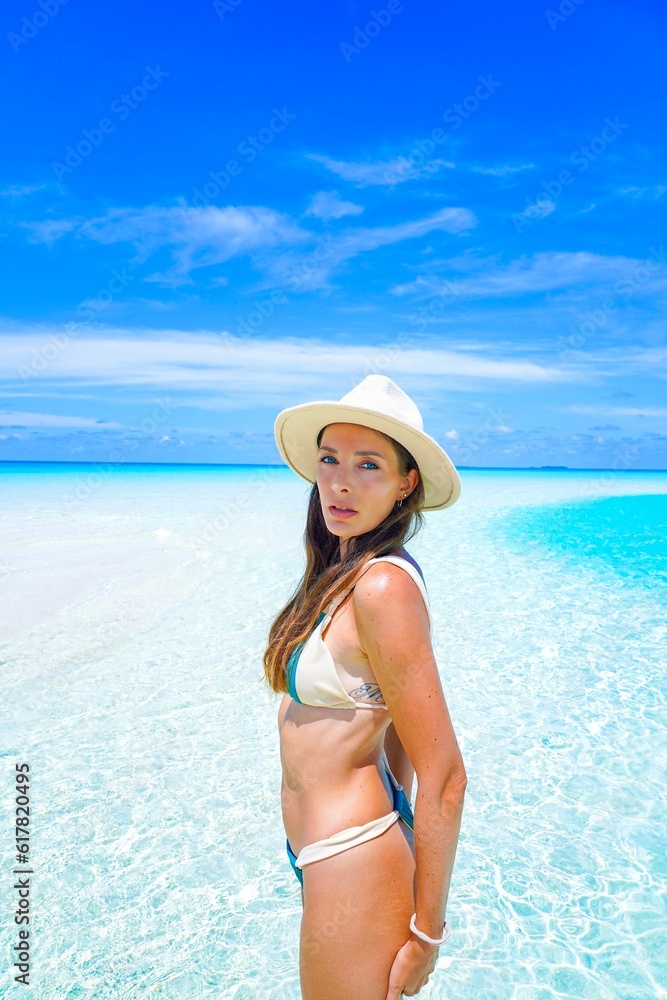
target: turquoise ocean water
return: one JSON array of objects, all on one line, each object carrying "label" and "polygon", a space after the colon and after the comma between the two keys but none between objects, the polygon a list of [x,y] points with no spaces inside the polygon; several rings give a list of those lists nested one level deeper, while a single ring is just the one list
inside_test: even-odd
[{"label": "turquoise ocean water", "polygon": [[[300,575],[308,485],[283,468],[0,464],[0,639],[3,913],[14,912],[10,876],[14,764],[25,760],[31,767],[32,998],[216,998],[298,1000],[299,890],[285,853],[279,801],[278,700],[262,684],[261,657],[269,624]],[[667,995],[667,473],[462,470],[462,497],[451,510],[426,514],[426,527],[407,547],[423,569],[434,618],[433,647],[470,779],[447,913],[452,933],[424,998],[647,1000]],[[15,929],[10,918],[2,920],[1,996],[26,995],[10,978]]]}]

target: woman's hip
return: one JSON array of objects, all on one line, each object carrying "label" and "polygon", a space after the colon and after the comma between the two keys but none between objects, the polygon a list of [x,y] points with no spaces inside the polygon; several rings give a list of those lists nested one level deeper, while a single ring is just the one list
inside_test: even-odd
[{"label": "woman's hip", "polygon": [[304,1000],[336,1000],[357,998],[365,1000],[385,1000],[389,970],[398,950],[410,937],[409,921],[415,907],[416,875],[412,833],[402,820],[393,823],[381,834],[353,848],[306,865],[302,870],[304,906],[300,940],[300,970]]}]

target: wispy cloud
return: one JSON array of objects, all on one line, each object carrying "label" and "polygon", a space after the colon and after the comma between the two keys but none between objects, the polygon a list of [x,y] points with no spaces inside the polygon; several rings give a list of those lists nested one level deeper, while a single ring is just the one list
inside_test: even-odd
[{"label": "wispy cloud", "polygon": [[667,184],[658,184],[649,186],[642,186],[632,185],[619,188],[619,194],[636,198],[640,198],[646,196],[656,199],[662,197],[667,190]]},{"label": "wispy cloud", "polygon": [[384,227],[350,229],[320,243],[314,252],[285,252],[269,261],[267,269],[272,283],[279,286],[290,285],[293,278],[299,276],[299,290],[309,290],[326,286],[333,270],[344,262],[363,252],[371,251],[380,247],[419,237],[436,230],[457,234],[467,231],[477,225],[477,219],[470,210],[460,207],[449,207],[422,218]]},{"label": "wispy cloud", "polygon": [[506,176],[510,174],[516,173],[535,168],[535,164],[529,163],[527,164],[515,165],[507,164],[495,167],[473,166],[471,171],[496,176]]},{"label": "wispy cloud", "polygon": [[540,200],[533,204],[527,206],[521,214],[527,218],[537,220],[549,216],[556,208],[556,204],[553,200],[545,198],[540,198]]},{"label": "wispy cloud", "polygon": [[[45,369],[36,373],[24,392],[59,389],[64,393],[80,392],[87,387],[123,386],[125,396],[146,387],[179,392],[184,405],[223,410],[264,406],[312,391],[330,393],[333,379],[344,378],[355,384],[379,360],[383,371],[403,384],[428,385],[435,391],[461,391],[478,381],[536,384],[582,381],[578,370],[524,358],[516,348],[507,354],[488,346],[474,352],[472,344],[422,347],[422,339],[400,346],[391,343],[342,345],[320,338],[243,339],[226,334],[181,331],[108,329],[104,334],[80,332]],[[51,335],[63,334],[57,327],[44,327],[38,331],[0,336],[0,377],[16,395],[21,395],[21,382],[16,373]]]},{"label": "wispy cloud", "polygon": [[[139,296],[137,302],[145,306],[150,309],[161,311],[169,310],[173,308],[173,304],[165,301]],[[215,286],[218,284],[227,284],[226,279],[219,279],[211,284]],[[99,309],[99,300],[90,300],[95,303],[95,307]],[[83,306],[87,305],[85,300],[79,304]]]},{"label": "wispy cloud", "polygon": [[659,418],[667,417],[667,407],[655,407],[651,406],[635,407],[628,407],[610,406],[598,404],[573,404],[564,408],[569,411],[577,413],[590,414],[602,414],[610,416],[625,416]]},{"label": "wispy cloud", "polygon": [[323,164],[327,169],[358,187],[375,186],[391,186],[404,182],[430,176],[444,168],[454,168],[455,163],[439,159],[432,159],[420,164],[415,163],[410,157],[400,156],[384,161],[343,161],[324,155],[312,153],[308,157]]},{"label": "wispy cloud", "polygon": [[364,211],[364,207],[351,202],[342,200],[337,191],[330,192],[322,191],[313,196],[305,214],[315,216],[325,221],[340,218],[347,215],[357,215]]},{"label": "wispy cloud", "polygon": [[[250,255],[254,266],[266,273],[269,279],[261,287],[283,285],[294,270],[307,265],[308,277],[298,282],[298,291],[325,286],[333,269],[358,254],[437,230],[459,233],[472,228],[477,221],[473,213],[463,208],[446,208],[423,218],[384,227],[350,229],[325,237],[302,228],[288,216],[268,208],[258,206],[194,207],[182,206],[164,208],[149,206],[143,209],[111,209],[104,215],[88,220],[73,219],[25,224],[31,228],[33,241],[52,243],[69,232],[105,244],[129,242],[136,248],[136,255],[131,264],[143,263],[151,254],[164,247],[171,247],[174,264],[167,272],[150,274],[144,280],[175,286],[194,283],[191,273],[194,269],[223,263],[239,255]],[[298,252],[293,249],[296,244],[304,248]]]},{"label": "wispy cloud", "polygon": [[195,268],[223,263],[236,256],[311,240],[312,236],[283,214],[261,206],[191,207],[184,203],[178,206],[110,209],[105,215],[82,221],[75,219],[28,224],[33,232],[33,241],[52,242],[69,232],[105,244],[129,242],[137,249],[133,263],[142,263],[155,251],[164,247],[172,248],[173,265],[165,274],[155,273],[144,279],[172,286],[192,283],[190,272]]},{"label": "wispy cloud", "polygon": [[28,184],[22,185],[13,185],[1,191],[0,192],[0,197],[4,197],[14,199],[18,199],[42,190],[46,188],[46,184],[41,183],[32,185]]},{"label": "wispy cloud", "polygon": [[104,430],[122,428],[122,424],[112,421],[99,420],[77,416],[19,411],[0,410],[0,426],[9,427],[71,427],[81,429]]},{"label": "wispy cloud", "polygon": [[[606,256],[585,251],[569,252],[548,251],[537,253],[530,257],[523,256],[505,265],[498,263],[497,258],[462,257],[436,262],[440,271],[445,266],[449,271],[450,276],[428,274],[418,276],[415,280],[394,286],[391,290],[395,295],[412,295],[427,297],[442,294],[454,294],[458,297],[478,297],[522,295],[527,293],[550,291],[584,285],[607,284],[630,275],[643,261],[621,256]],[[667,288],[667,275],[655,274],[651,281],[651,291]],[[451,276],[451,271],[476,270],[473,275],[462,278]]]},{"label": "wispy cloud", "polygon": [[43,243],[50,247],[59,239],[69,233],[73,232],[86,221],[82,216],[63,219],[55,220],[50,219],[39,222],[24,222],[19,224],[24,228],[29,230],[31,234],[28,238],[29,243]]}]

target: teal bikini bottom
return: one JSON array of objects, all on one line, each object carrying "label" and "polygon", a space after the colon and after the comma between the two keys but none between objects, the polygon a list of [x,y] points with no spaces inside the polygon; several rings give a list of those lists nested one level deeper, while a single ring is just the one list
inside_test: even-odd
[{"label": "teal bikini bottom", "polygon": [[[409,829],[414,830],[414,817],[412,808],[409,800],[405,794],[403,787],[396,782],[392,773],[385,764],[385,769],[389,775],[393,793],[393,804],[392,809],[398,812],[400,817]],[[287,838],[286,847],[288,857],[299,883],[303,886],[303,878],[302,869],[296,866],[297,857],[293,852]]]}]

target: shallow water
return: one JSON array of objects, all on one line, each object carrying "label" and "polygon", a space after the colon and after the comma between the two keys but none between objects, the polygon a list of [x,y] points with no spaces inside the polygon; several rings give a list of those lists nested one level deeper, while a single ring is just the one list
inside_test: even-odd
[{"label": "shallow water", "polygon": [[[93,466],[0,465],[2,691],[0,727],[7,789],[17,761],[31,766],[34,958],[31,995],[37,998],[223,997],[298,1000],[299,888],[286,856],[279,804],[278,700],[262,683],[261,657],[269,624],[299,579],[308,486],[284,468],[120,467],[96,473]],[[433,647],[470,780],[447,913],[452,934],[423,997],[540,1000],[553,997],[652,999],[667,995],[667,801],[665,524],[667,473],[462,471],[463,495],[451,510],[426,514],[426,529],[407,546],[424,571],[434,618]],[[16,939],[7,920],[1,933],[6,956]],[[20,993],[5,970],[3,984],[7,997]]]}]

